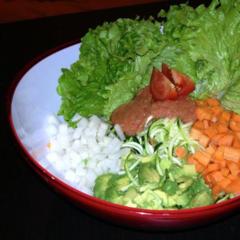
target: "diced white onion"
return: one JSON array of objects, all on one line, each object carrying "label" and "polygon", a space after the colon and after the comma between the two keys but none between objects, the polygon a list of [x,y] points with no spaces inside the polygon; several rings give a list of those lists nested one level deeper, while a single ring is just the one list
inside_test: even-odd
[{"label": "diced white onion", "polygon": [[97,116],[93,116],[88,119],[76,114],[73,119],[77,123],[75,128],[69,127],[66,123],[62,123],[54,116],[49,116],[45,129],[45,131],[49,137],[49,141],[46,159],[49,164],[48,171],[57,171],[57,176],[61,176],[62,180],[65,181],[72,186],[88,194],[92,194],[92,190],[97,176],[109,172],[118,172],[120,169],[120,160],[122,152],[121,147],[123,138],[125,138],[120,126],[115,126],[116,136],[112,134],[108,134],[109,125]]}]

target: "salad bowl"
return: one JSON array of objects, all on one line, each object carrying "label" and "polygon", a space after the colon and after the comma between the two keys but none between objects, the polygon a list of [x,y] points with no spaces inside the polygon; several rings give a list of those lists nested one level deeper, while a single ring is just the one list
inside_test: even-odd
[{"label": "salad bowl", "polygon": [[57,113],[60,105],[60,98],[56,90],[59,76],[63,67],[69,67],[72,63],[78,59],[80,43],[71,43],[54,49],[34,60],[23,69],[17,76],[10,89],[8,97],[8,111],[9,123],[11,127],[14,138],[24,157],[34,170],[55,190],[85,211],[101,219],[120,225],[135,228],[149,230],[163,230],[182,229],[194,227],[206,224],[215,221],[233,213],[239,209],[240,205],[240,196],[215,204],[208,206],[189,209],[173,210],[149,210],[123,206],[105,201],[89,195],[75,188],[62,179],[61,173],[55,170],[46,160],[46,149],[47,137],[44,131],[45,120],[48,115]]}]

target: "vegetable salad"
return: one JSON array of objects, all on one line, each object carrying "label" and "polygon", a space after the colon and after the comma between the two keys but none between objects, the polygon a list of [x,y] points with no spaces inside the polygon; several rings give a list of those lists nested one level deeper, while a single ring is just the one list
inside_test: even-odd
[{"label": "vegetable salad", "polygon": [[95,29],[91,29],[82,39],[79,60],[68,69],[63,69],[57,89],[62,101],[59,113],[71,127],[76,127],[77,123],[73,119],[76,114],[87,118],[96,115],[105,121],[110,122],[112,112],[133,99],[145,87],[149,88],[152,96],[151,101],[176,101],[180,99],[185,99],[196,102],[196,121],[188,123],[182,122],[177,116],[171,119],[167,118],[153,119],[146,123],[144,130],[133,136],[125,136],[121,149],[127,149],[126,153],[121,156],[121,169],[118,173],[106,172],[97,177],[92,191],[95,196],[111,202],[133,207],[152,209],[176,209],[189,208],[208,205],[234,197],[240,193],[240,114],[240,43],[240,2],[236,0],[212,0],[209,6],[200,5],[196,9],[186,4],[170,6],[168,11],[160,11],[157,19],[150,18],[146,20],[138,19],[120,19],[111,23],[105,23]]}]

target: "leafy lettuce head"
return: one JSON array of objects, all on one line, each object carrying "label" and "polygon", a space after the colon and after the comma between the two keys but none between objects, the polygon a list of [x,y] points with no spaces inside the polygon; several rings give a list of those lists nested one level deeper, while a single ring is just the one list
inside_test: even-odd
[{"label": "leafy lettuce head", "polygon": [[153,66],[160,67],[162,63],[167,63],[172,67],[190,76],[196,84],[196,90],[190,95],[194,98],[214,97],[220,99],[226,108],[240,113],[240,0],[213,0],[208,7],[201,5],[196,8],[183,4],[171,6],[168,12],[160,11],[160,21],[134,19],[119,19],[112,23],[106,23],[87,33],[82,39],[79,60],[72,65],[70,69],[63,69],[59,82],[57,90],[62,99],[62,103],[59,112],[70,124],[74,114],[78,113],[83,116],[99,115],[108,119],[114,109],[132,99],[138,91],[149,83]]}]

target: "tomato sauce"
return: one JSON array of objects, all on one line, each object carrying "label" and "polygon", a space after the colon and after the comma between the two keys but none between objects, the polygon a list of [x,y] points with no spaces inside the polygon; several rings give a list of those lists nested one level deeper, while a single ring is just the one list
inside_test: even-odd
[{"label": "tomato sauce", "polygon": [[171,118],[178,117],[184,122],[192,122],[196,120],[195,111],[196,106],[195,102],[186,97],[179,98],[175,100],[153,101],[151,93],[149,87],[145,87],[145,88],[141,90],[133,100],[128,103],[124,104],[119,107],[113,112],[111,116],[111,120],[113,124],[119,124],[124,132],[128,135],[131,136],[143,130],[148,119],[151,118]]}]

